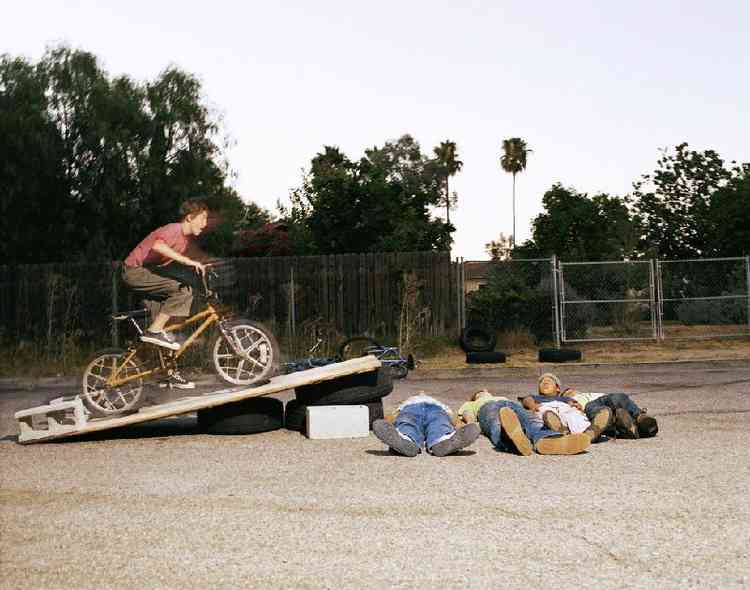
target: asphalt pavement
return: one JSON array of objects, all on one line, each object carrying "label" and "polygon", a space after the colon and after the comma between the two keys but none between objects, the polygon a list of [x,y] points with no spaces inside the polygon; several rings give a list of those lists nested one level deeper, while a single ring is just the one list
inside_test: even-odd
[{"label": "asphalt pavement", "polygon": [[[85,439],[49,444],[18,445],[13,413],[75,388],[75,381],[0,382],[0,588],[409,588],[433,586],[440,588],[744,588],[750,585],[750,462],[746,424],[750,409],[750,366],[741,362],[618,366],[562,366],[557,371],[564,383],[580,390],[627,392],[660,421],[657,438],[632,441],[616,440],[594,445],[585,453],[573,457],[517,456],[495,451],[485,437],[458,455],[440,458],[424,454],[411,458],[392,456],[375,437],[340,440],[311,440],[288,430],[245,436],[199,435],[192,415],[170,418]],[[424,391],[455,407],[482,386],[501,395],[518,395],[533,391],[540,369],[504,369],[411,373],[384,401],[388,410],[413,393]]]}]

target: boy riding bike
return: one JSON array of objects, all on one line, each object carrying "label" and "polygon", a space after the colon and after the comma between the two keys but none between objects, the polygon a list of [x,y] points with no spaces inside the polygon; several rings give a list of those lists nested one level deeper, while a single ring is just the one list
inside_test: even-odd
[{"label": "boy riding bike", "polygon": [[[183,203],[180,209],[182,217],[181,221],[160,227],[153,231],[137,245],[124,261],[122,275],[123,282],[134,292],[143,294],[147,298],[154,298],[160,301],[159,311],[141,337],[141,341],[177,351],[181,346],[164,328],[172,316],[189,317],[193,298],[193,288],[174,278],[178,266],[192,267],[197,275],[205,275],[205,265],[184,255],[192,238],[201,234],[207,224],[208,206],[201,199],[189,199]],[[191,390],[195,384],[186,380],[175,369],[170,376],[170,386]]]}]

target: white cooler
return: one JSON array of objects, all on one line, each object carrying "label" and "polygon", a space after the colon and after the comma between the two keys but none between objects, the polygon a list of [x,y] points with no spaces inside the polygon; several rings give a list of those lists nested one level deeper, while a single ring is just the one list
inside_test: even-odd
[{"label": "white cooler", "polygon": [[369,433],[369,411],[367,406],[361,405],[332,405],[328,406],[308,406],[306,418],[307,424],[307,436],[311,439],[321,439],[367,437]]}]

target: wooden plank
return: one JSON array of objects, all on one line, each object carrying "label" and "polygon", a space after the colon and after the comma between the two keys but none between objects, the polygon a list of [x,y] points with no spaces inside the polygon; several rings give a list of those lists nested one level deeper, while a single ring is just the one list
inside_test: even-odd
[{"label": "wooden plank", "polygon": [[71,426],[68,431],[51,433],[41,430],[33,434],[33,438],[19,439],[19,443],[24,444],[43,442],[122,427],[193,412],[250,398],[274,394],[301,386],[329,380],[348,375],[372,371],[381,366],[381,362],[372,355],[286,375],[274,377],[268,384],[253,388],[234,387],[216,391],[197,396],[189,396],[163,404],[141,408],[138,413],[112,418],[101,418],[89,419],[84,427]]}]

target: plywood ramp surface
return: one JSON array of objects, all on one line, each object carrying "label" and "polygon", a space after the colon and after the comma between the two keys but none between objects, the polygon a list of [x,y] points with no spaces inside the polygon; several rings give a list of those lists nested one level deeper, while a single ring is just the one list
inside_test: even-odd
[{"label": "plywood ramp surface", "polygon": [[182,398],[166,403],[141,408],[137,413],[111,418],[89,418],[84,426],[73,425],[51,432],[42,430],[31,433],[20,433],[19,442],[25,444],[54,440],[77,435],[97,432],[188,413],[250,398],[274,394],[301,386],[329,380],[348,375],[373,371],[382,365],[373,355],[355,359],[272,378],[269,383],[258,387],[233,387]]}]

